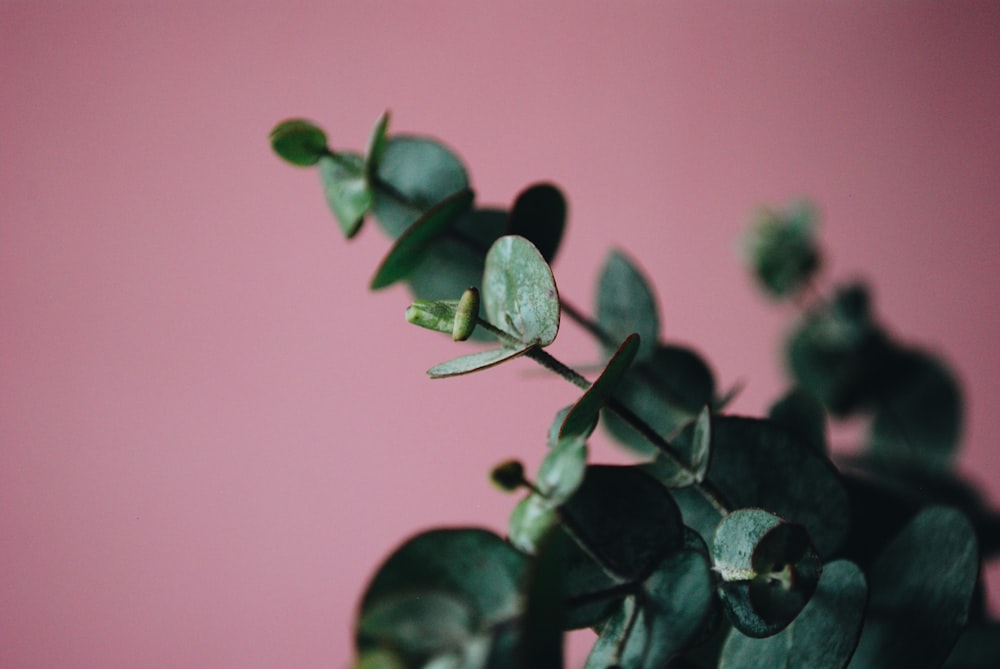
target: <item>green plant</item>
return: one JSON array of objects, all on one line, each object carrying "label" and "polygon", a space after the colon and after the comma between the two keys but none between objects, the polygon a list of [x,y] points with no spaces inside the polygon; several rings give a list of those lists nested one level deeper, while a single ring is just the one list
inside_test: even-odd
[{"label": "green plant", "polygon": [[[462,340],[471,338],[493,346],[430,367],[433,379],[473,373],[523,356],[580,387],[579,401],[556,412],[535,477],[519,462],[500,463],[491,474],[498,488],[524,494],[511,513],[507,538],[476,528],[434,529],[407,539],[376,571],[359,605],[356,633],[357,668],[560,667],[564,630],[590,626],[599,634],[586,667],[683,667],[851,669],[1000,666],[1000,626],[985,613],[979,562],[1000,549],[1000,519],[949,467],[962,429],[961,388],[944,361],[897,341],[877,322],[864,285],[851,284],[819,296],[810,281],[822,258],[814,236],[815,213],[806,205],[763,211],[744,241],[745,261],[768,296],[799,301],[802,309],[785,346],[793,386],[762,419],[725,415],[732,392],[720,393],[709,367],[697,352],[661,340],[655,294],[639,267],[622,253],[611,253],[600,273],[593,319],[561,297],[549,266],[563,235],[567,207],[561,191],[551,184],[533,184],[517,195],[509,211],[477,208],[464,166],[448,148],[431,138],[387,134],[388,115],[379,120],[363,154],[329,149],[324,131],[306,120],[280,123],[270,135],[275,152],[294,165],[318,167],[326,198],[345,236],[354,236],[371,215],[394,242],[371,281],[373,290],[404,280],[415,294],[406,320]],[[545,351],[556,338],[563,315],[594,335],[608,362],[592,382]],[[827,420],[860,415],[871,417],[862,455],[834,459],[827,450]],[[634,466],[589,464],[586,440],[599,423],[637,457]]]}]

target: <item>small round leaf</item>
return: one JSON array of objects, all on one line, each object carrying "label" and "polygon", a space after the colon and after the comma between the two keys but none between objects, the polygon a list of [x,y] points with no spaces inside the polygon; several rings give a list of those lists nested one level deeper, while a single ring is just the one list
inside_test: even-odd
[{"label": "small round leaf", "polygon": [[509,235],[500,238],[492,246],[487,254],[482,285],[482,297],[484,309],[490,322],[524,344],[546,346],[554,340],[558,331],[560,316],[560,304],[555,282],[552,272],[539,252],[528,240],[518,236]]},{"label": "small round leaf", "polygon": [[328,152],[326,134],[322,129],[310,121],[302,119],[289,119],[278,124],[270,133],[270,140],[272,148],[281,158],[296,166],[313,166]]},{"label": "small round leaf", "polygon": [[352,153],[341,153],[336,157],[325,155],[319,159],[319,174],[327,202],[346,238],[353,238],[360,229],[366,215],[372,206],[373,196],[364,172],[363,157]]}]

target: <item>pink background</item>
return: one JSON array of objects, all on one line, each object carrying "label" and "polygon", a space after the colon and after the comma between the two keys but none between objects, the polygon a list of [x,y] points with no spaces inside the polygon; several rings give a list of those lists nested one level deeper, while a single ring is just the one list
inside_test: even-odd
[{"label": "pink background", "polygon": [[[432,525],[467,523],[501,528],[514,501],[489,487],[485,474],[496,461],[518,455],[535,468],[552,413],[577,396],[571,385],[532,375],[525,360],[470,378],[430,382],[423,370],[457,352],[449,340],[404,324],[405,290],[367,294],[366,282],[388,244],[373,228],[350,244],[343,241],[323,203],[315,174],[284,165],[270,154],[266,133],[281,118],[306,115],[326,125],[336,147],[361,148],[377,115],[391,107],[395,130],[439,135],[467,160],[481,201],[503,205],[532,180],[552,179],[566,188],[572,225],[555,270],[564,296],[589,309],[594,278],[608,248],[618,244],[644,265],[658,288],[666,338],[696,345],[712,363],[721,383],[748,382],[735,409],[759,415],[783,386],[776,342],[793,312],[760,299],[735,258],[734,241],[755,206],[809,194],[822,206],[828,280],[863,275],[875,282],[878,311],[899,335],[943,352],[966,381],[971,409],[960,465],[1000,504],[998,310],[1000,119],[1000,5],[994,2],[627,2],[342,2],[294,3],[12,2],[0,2],[0,518],[0,667],[345,667],[354,602],[376,563],[405,536]],[[594,361],[595,347],[569,322],[551,351],[575,364]],[[620,458],[602,437],[593,443],[597,459]],[[991,604],[1000,611],[1000,574],[992,573]]]}]

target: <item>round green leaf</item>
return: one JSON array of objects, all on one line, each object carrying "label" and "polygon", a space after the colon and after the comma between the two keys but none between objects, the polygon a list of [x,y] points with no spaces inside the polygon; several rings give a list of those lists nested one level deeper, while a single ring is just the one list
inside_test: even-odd
[{"label": "round green leaf", "polygon": [[968,618],[969,607],[979,570],[979,559],[974,532],[968,520],[958,511],[945,507],[931,507],[919,513],[885,548],[869,569],[870,601],[859,644],[849,669],[883,669],[887,668],[930,669],[938,667],[945,661]]},{"label": "round green leaf", "polygon": [[555,282],[550,269],[536,248],[523,237],[509,235],[500,238],[492,246],[487,255],[483,277],[482,296],[483,307],[490,322],[524,344],[546,346],[554,340],[558,331],[560,316],[560,304]]},{"label": "round green leaf", "polygon": [[740,509],[723,518],[716,530],[712,548],[713,568],[720,576],[719,593],[727,616],[734,627],[748,636],[759,638],[775,634],[789,624],[808,602],[816,587],[821,570],[821,563],[805,529],[800,525],[788,522],[763,509]]},{"label": "round green leaf", "polygon": [[452,650],[464,644],[479,633],[480,620],[464,599],[449,593],[430,590],[415,590],[380,598],[365,609],[358,623],[357,636],[359,649],[382,648],[391,649],[406,658],[422,659]]},{"label": "round green leaf", "polygon": [[794,203],[785,211],[764,210],[760,212],[757,222],[742,240],[745,259],[761,287],[770,296],[778,299],[797,293],[818,269],[820,264],[820,254],[815,239],[815,209],[808,202]]},{"label": "round green leaf", "polygon": [[[734,508],[759,507],[803,525],[821,557],[833,556],[843,542],[849,528],[851,511],[849,498],[836,470],[830,461],[792,436],[788,431],[768,420],[724,416],[714,418],[712,424],[712,454],[707,476]],[[684,513],[685,523],[706,537],[711,537],[720,517],[699,495],[680,489],[673,492]],[[673,442],[682,445],[692,436],[690,427]]]},{"label": "round green leaf", "polygon": [[560,437],[573,436],[587,436],[592,432],[598,420],[601,409],[632,363],[640,346],[639,335],[633,334],[627,337],[609,361],[602,373],[591,385],[567,414],[559,432]]},{"label": "round green leaf", "polygon": [[777,634],[763,639],[749,637],[734,629],[729,635],[721,655],[720,669],[773,669],[777,667],[800,667],[812,669],[842,669],[847,666],[858,642],[867,601],[867,587],[864,575],[858,567],[851,562],[840,560],[825,565],[815,592],[807,605],[789,626]]},{"label": "round green leaf", "polygon": [[363,157],[352,153],[341,153],[336,157],[325,155],[319,158],[319,175],[326,199],[344,235],[348,238],[354,237],[360,229],[365,216],[372,206],[373,196],[364,169]]},{"label": "round green leaf", "polygon": [[646,575],[665,555],[682,546],[684,530],[679,511],[668,491],[653,479],[635,467],[593,466],[588,467],[582,484],[564,506],[564,512],[573,522],[575,527],[570,528],[583,546],[601,556],[603,560],[618,576],[631,579]]},{"label": "round green leaf", "polygon": [[386,287],[408,275],[419,263],[424,253],[434,240],[444,235],[471,206],[474,199],[472,191],[465,190],[447,198],[431,208],[401,235],[383,260],[370,283],[370,289],[375,290]]},{"label": "round green leaf", "polygon": [[362,619],[380,600],[397,597],[416,590],[432,590],[450,595],[468,604],[472,612],[486,624],[515,614],[518,610],[518,589],[525,564],[525,557],[498,536],[486,530],[474,528],[434,529],[416,535],[393,552],[379,568],[362,597],[360,609]]},{"label": "round green leaf", "polygon": [[[673,345],[657,345],[651,359],[635,362],[621,381],[613,394],[615,398],[638,416],[659,434],[666,437],[690,422],[704,406],[714,404],[715,382],[713,373],[701,357],[691,349]],[[612,436],[633,451],[646,455],[655,453],[656,449],[648,440],[614,413],[605,411],[602,423]]]},{"label": "round green leaf", "polygon": [[374,213],[378,221],[390,237],[397,237],[429,209],[453,194],[469,189],[469,182],[466,170],[456,155],[441,143],[429,138],[404,135],[395,135],[386,141],[372,178],[374,193]]},{"label": "round green leaf", "polygon": [[633,333],[638,333],[641,343],[637,358],[641,360],[647,359],[656,351],[659,334],[659,317],[655,295],[650,285],[636,264],[620,251],[612,251],[607,258],[598,282],[596,316],[601,328],[615,341],[620,341]]},{"label": "round green leaf", "polygon": [[506,233],[524,237],[533,243],[548,263],[552,262],[558,249],[565,226],[567,207],[566,201],[562,193],[556,186],[546,183],[541,183],[530,186],[518,195],[510,212]]},{"label": "round green leaf", "polygon": [[[617,661],[622,666],[638,669],[662,669],[674,657],[700,638],[710,619],[714,600],[710,569],[703,555],[696,550],[684,549],[673,554],[662,562],[643,584],[641,597],[628,597],[612,618],[602,626],[599,637],[588,657],[585,669],[605,669]],[[622,647],[621,643],[632,614],[637,616],[630,633]]]},{"label": "round green leaf", "polygon": [[502,348],[483,351],[461,356],[439,364],[427,370],[427,374],[433,379],[462,375],[489,368],[525,354],[534,347],[528,345],[518,348]]},{"label": "round green leaf", "polygon": [[328,153],[326,133],[311,121],[300,119],[289,119],[278,124],[270,133],[270,140],[272,148],[281,158],[296,166],[311,166],[317,163],[321,157]]}]

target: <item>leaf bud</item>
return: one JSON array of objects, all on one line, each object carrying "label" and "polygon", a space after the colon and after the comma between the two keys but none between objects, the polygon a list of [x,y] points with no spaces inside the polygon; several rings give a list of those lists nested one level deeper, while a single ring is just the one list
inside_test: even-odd
[{"label": "leaf bud", "polygon": [[454,333],[456,317],[456,313],[459,303],[453,300],[449,301],[433,300],[416,300],[406,309],[406,320],[410,323],[429,329],[450,334]]},{"label": "leaf bud", "polygon": [[491,480],[497,487],[506,492],[512,492],[527,484],[524,474],[524,468],[522,462],[515,460],[510,460],[501,463],[492,470],[490,476]]},{"label": "leaf bud", "polygon": [[480,309],[480,293],[474,286],[465,290],[458,303],[453,323],[452,337],[455,342],[463,341],[469,338],[475,329]]}]

